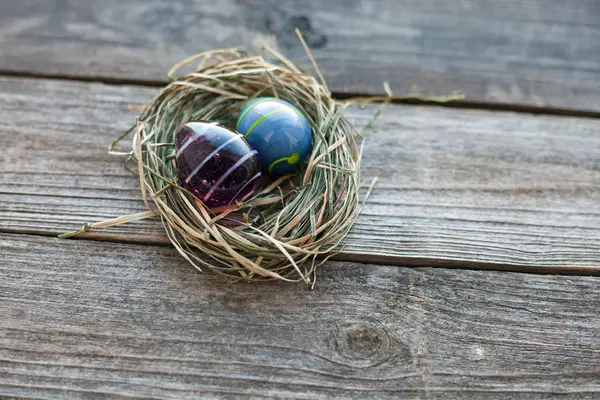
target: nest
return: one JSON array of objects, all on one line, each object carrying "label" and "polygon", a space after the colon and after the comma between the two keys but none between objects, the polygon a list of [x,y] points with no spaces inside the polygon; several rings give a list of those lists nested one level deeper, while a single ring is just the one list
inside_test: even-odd
[{"label": "nest", "polygon": [[[234,280],[258,281],[275,279],[314,284],[316,268],[341,249],[340,243],[349,231],[359,214],[360,164],[362,149],[362,132],[376,119],[390,100],[413,100],[442,103],[464,98],[461,91],[446,97],[424,97],[419,95],[393,96],[385,82],[386,96],[353,99],[340,102],[334,100],[301,34],[297,32],[319,79],[303,71],[275,50],[265,48],[269,60],[260,55],[251,55],[236,49],[215,50],[201,53],[174,66],[169,73],[169,82],[141,113],[135,125],[109,146],[109,154],[127,156],[126,168],[140,177],[141,197],[150,211],[84,225],[79,230],[58,235],[66,239],[87,231],[158,216],[169,239],[182,256],[200,271],[205,267]],[[294,174],[262,181],[249,198],[232,206],[210,208],[177,181],[174,142],[176,130],[182,123],[203,120],[215,121],[233,128],[243,103],[260,96],[276,97],[294,104],[307,118],[312,128],[313,142],[312,150],[301,168]],[[360,132],[342,115],[351,103],[381,102],[380,108]],[[116,144],[133,133],[133,142],[131,151],[115,151]],[[194,73],[180,73],[196,64]],[[375,178],[366,193],[368,197],[375,183]]]},{"label": "nest", "polygon": [[[313,284],[316,267],[340,249],[340,243],[357,218],[361,152],[359,134],[353,125],[342,115],[349,102],[338,102],[333,99],[315,63],[318,80],[275,51],[266,49],[270,61],[259,55],[251,55],[232,49],[201,53],[174,66],[169,73],[170,81],[143,111],[134,127],[123,135],[117,142],[128,134],[134,134],[132,151],[126,153],[135,164],[140,178],[143,199],[154,214],[159,216],[170,240],[180,253],[199,270],[206,267],[230,278],[250,281],[276,279]],[[233,127],[242,105],[247,101],[259,96],[270,96],[286,100],[300,109],[308,119],[313,133],[313,147],[303,166],[294,174],[262,182],[249,199],[232,206],[211,209],[182,186],[176,177],[174,138],[177,127],[186,121],[211,120]],[[179,75],[180,70],[197,64],[194,72]]]}]

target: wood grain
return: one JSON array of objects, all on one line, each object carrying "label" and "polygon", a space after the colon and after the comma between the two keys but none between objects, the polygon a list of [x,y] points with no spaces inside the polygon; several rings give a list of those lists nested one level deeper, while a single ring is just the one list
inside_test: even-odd
[{"label": "wood grain", "polygon": [[301,285],[271,284],[228,284],[212,273],[198,274],[171,248],[86,241],[65,241],[37,236],[0,234],[0,397],[73,398],[133,397],[138,398],[295,398],[299,399],[488,398],[547,398],[552,394],[574,399],[598,398],[600,373],[600,278],[551,276],[432,268],[407,268],[332,262],[320,270],[315,291]]},{"label": "wood grain", "polygon": [[[410,265],[455,265],[479,268],[528,269],[542,271],[599,273],[600,268],[600,128],[596,120],[394,105],[390,107],[368,132],[362,167],[364,182],[379,177],[377,186],[345,243],[342,259]],[[0,231],[52,235],[79,228],[83,222],[96,222],[144,210],[138,179],[124,171],[122,160],[107,155],[107,144],[135,120],[136,113],[126,110],[129,104],[144,104],[156,91],[147,88],[36,79],[0,78],[0,106],[5,116],[0,131],[3,153],[0,159]],[[156,244],[168,243],[159,221],[147,220],[89,233],[87,238]],[[367,122],[375,108],[348,111],[348,117],[360,127]]]},{"label": "wood grain", "polygon": [[467,93],[469,101],[516,104],[598,112],[600,107],[600,3],[596,0],[565,2],[561,0],[464,0],[460,1],[404,0],[321,1],[317,0],[230,0],[222,1],[156,0],[150,1],[34,0],[24,1],[0,0],[0,39],[0,69],[6,73],[31,73],[157,82],[163,81],[170,66],[180,60],[207,49],[242,45],[252,49],[264,42],[275,46],[293,60],[307,67],[309,63],[294,34],[295,27],[302,30],[330,85],[338,93],[381,93],[386,79],[396,93],[417,92],[442,95],[461,88]]}]

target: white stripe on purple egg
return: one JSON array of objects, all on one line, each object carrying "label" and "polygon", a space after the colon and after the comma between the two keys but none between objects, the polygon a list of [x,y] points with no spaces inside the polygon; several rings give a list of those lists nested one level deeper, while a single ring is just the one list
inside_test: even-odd
[{"label": "white stripe on purple egg", "polygon": [[205,203],[212,195],[218,186],[232,173],[247,160],[257,154],[257,150],[253,150],[240,159],[221,176],[217,181],[211,188],[207,194],[202,198]]},{"label": "white stripe on purple egg", "polygon": [[241,138],[241,136],[237,135],[235,135],[235,136],[224,143],[207,156],[190,174],[185,180],[186,183],[189,184],[189,182],[195,174],[197,174],[204,165],[217,153],[225,147],[234,141]]},{"label": "white stripe on purple egg", "polygon": [[181,147],[177,152],[176,154],[176,158],[197,138],[206,132],[207,129],[211,126],[215,126],[218,124],[214,122],[209,124],[201,125],[202,131],[198,131],[194,129],[192,130],[193,134],[192,135]]},{"label": "white stripe on purple egg", "polygon": [[[234,199],[236,199],[239,194],[250,184],[261,176],[261,172],[259,172],[241,187],[242,188],[234,195],[232,199],[228,204],[229,205],[231,204]],[[245,197],[240,200],[241,201],[245,200],[246,198],[252,194],[252,192],[249,192]]]}]

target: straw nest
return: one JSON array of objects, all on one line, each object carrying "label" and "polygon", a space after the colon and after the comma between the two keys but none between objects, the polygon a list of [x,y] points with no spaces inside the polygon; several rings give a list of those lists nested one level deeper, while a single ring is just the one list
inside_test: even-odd
[{"label": "straw nest", "polygon": [[[237,50],[229,49],[202,53],[175,65],[169,73],[170,81],[143,111],[134,127],[120,138],[133,134],[132,152],[126,152],[140,177],[143,198],[150,210],[160,217],[168,237],[180,253],[199,270],[206,267],[231,278],[250,281],[274,279],[313,283],[316,267],[339,249],[340,243],[357,218],[361,152],[358,132],[342,114],[348,103],[334,101],[315,63],[318,79],[303,71],[274,50],[267,50],[269,62],[261,55],[249,55]],[[272,96],[286,100],[298,107],[308,117],[313,133],[313,147],[303,166],[294,174],[262,182],[250,198],[239,204],[223,208],[209,208],[177,182],[174,143],[175,131],[181,123],[198,120],[217,121],[227,126],[233,127],[241,106],[248,100],[259,96]],[[195,72],[179,75],[180,70],[196,65]]]},{"label": "straw nest", "polygon": [[[302,70],[276,51],[266,48],[267,59],[261,55],[251,55],[236,49],[215,50],[201,53],[174,66],[169,72],[169,82],[142,111],[135,125],[109,146],[109,154],[127,156],[126,167],[139,176],[142,198],[149,211],[94,223],[86,223],[77,231],[62,233],[59,237],[68,238],[93,229],[100,229],[158,215],[170,240],[183,257],[199,270],[206,267],[235,280],[258,281],[275,279],[314,284],[316,268],[341,249],[340,244],[359,214],[360,163],[362,150],[362,136],[342,113],[352,103],[380,102],[380,108],[362,130],[366,128],[376,119],[390,100],[416,100],[443,103],[463,98],[463,94],[458,92],[447,97],[393,96],[386,83],[386,96],[337,101],[333,99],[320,71],[298,30],[298,36],[312,63],[318,79]],[[182,123],[201,120],[212,120],[233,128],[243,103],[258,96],[270,96],[286,100],[300,109],[310,122],[313,136],[313,149],[302,166],[294,174],[260,182],[250,198],[232,206],[210,209],[184,187],[177,180],[174,142],[176,130]],[[122,151],[114,149],[120,141],[133,134],[132,150]],[[376,178],[366,192],[365,200],[373,188]],[[189,73],[180,72],[194,66],[196,71]]]}]

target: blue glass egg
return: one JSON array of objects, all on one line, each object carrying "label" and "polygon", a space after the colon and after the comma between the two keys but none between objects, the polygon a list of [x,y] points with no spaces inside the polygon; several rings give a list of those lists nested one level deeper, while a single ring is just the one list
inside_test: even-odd
[{"label": "blue glass egg", "polygon": [[260,97],[247,102],[242,109],[238,119],[236,129],[257,152],[264,172],[274,175],[282,175],[291,173],[303,163],[312,146],[312,133],[310,125],[305,116],[295,107],[286,101],[270,97]]}]

